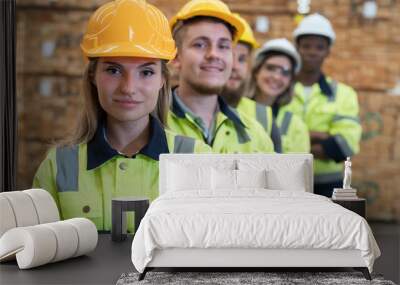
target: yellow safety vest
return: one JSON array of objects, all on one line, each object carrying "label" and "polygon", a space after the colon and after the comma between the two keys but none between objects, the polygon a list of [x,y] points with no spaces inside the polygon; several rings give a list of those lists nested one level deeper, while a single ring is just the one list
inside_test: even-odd
[{"label": "yellow safety vest", "polygon": [[356,92],[350,87],[346,85],[327,78],[322,75],[318,83],[313,84],[311,93],[307,97],[304,91],[304,86],[298,82],[295,86],[295,95],[292,101],[286,108],[301,117],[308,127],[309,131],[326,132],[331,136],[322,143],[325,152],[329,159],[315,159],[314,164],[314,183],[329,183],[343,179],[343,162],[346,158],[358,153],[362,130],[359,119],[359,106]]},{"label": "yellow safety vest", "polygon": [[[281,107],[275,120],[279,130],[282,143],[282,153],[310,153],[310,146],[309,133],[307,127],[301,118],[289,111],[285,110]],[[238,104],[237,109],[256,119],[264,128],[271,136],[273,116],[272,108],[269,106],[265,106],[255,101],[245,97],[242,97]]]},{"label": "yellow safety vest", "polygon": [[279,128],[281,134],[282,144],[283,153],[310,153],[310,141],[309,132],[307,126],[300,117],[293,113],[284,109],[284,107],[281,107],[276,118],[276,121]]},{"label": "yellow safety vest", "polygon": [[[148,144],[133,158],[125,157],[110,147],[105,138],[103,125],[99,127],[94,137],[90,142],[69,147],[59,147],[51,149],[46,158],[41,164],[34,178],[33,187],[45,189],[51,193],[59,208],[61,217],[65,219],[77,217],[86,217],[95,223],[98,230],[111,230],[111,198],[129,196],[148,197],[151,202],[158,196],[158,179],[159,175],[158,164],[158,158],[161,153],[208,153],[212,150],[203,142],[175,134],[162,128],[160,123],[155,119],[151,119],[150,139]],[[128,218],[128,225],[133,225],[133,215]],[[133,226],[127,228],[133,231]]]},{"label": "yellow safety vest", "polygon": [[246,97],[242,97],[239,102],[236,108],[239,111],[246,114],[251,117],[256,119],[263,127],[267,133],[271,136],[273,117],[273,115],[271,107],[262,105],[251,99]]},{"label": "yellow safety vest", "polygon": [[[210,145],[214,153],[254,153],[258,152],[265,153],[269,153],[273,152],[273,144],[271,139],[260,124],[254,119],[228,106],[221,97],[218,97],[219,111],[216,116],[215,131],[213,139]],[[176,94],[173,94],[171,107],[168,113],[167,122],[169,128],[175,132],[180,134],[200,140],[205,141],[201,128],[197,122],[187,113],[180,106],[175,98]]]}]

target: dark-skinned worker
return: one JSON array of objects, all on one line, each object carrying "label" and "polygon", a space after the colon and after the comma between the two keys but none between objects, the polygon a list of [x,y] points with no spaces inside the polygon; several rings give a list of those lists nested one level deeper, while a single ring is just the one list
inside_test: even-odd
[{"label": "dark-skinned worker", "polygon": [[290,110],[302,117],[310,132],[311,151],[314,156],[314,193],[331,197],[333,188],[342,188],[343,170],[343,162],[348,158],[359,152],[359,145],[362,131],[359,118],[359,106],[356,92],[352,88],[329,77],[322,70],[324,61],[328,58],[331,49],[335,41],[335,33],[328,19],[319,14],[314,14],[304,18],[293,32],[294,39],[302,61],[302,67],[297,77],[297,82],[295,86],[295,95],[290,105]]}]

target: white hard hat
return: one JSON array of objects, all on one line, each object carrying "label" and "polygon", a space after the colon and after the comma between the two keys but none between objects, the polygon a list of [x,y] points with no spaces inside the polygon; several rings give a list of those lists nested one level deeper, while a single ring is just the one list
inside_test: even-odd
[{"label": "white hard hat", "polygon": [[324,36],[330,39],[331,44],[333,44],[336,38],[335,33],[333,29],[329,20],[325,17],[317,13],[310,15],[305,17],[294,31],[293,34],[294,39],[297,41],[298,37],[305,35],[317,35]]},{"label": "white hard hat", "polygon": [[294,60],[294,70],[296,74],[300,71],[301,67],[301,58],[299,54],[293,44],[286,39],[284,38],[279,38],[277,39],[273,39],[264,43],[262,47],[261,47],[256,51],[255,56],[256,61],[263,55],[269,52],[273,51],[282,53],[288,56]]}]

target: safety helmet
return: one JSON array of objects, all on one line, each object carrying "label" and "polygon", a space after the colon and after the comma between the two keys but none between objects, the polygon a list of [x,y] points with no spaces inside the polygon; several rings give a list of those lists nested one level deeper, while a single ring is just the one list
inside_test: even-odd
[{"label": "safety helmet", "polygon": [[257,42],[255,38],[252,30],[250,26],[247,21],[238,14],[236,13],[232,14],[236,17],[243,23],[244,27],[244,31],[242,35],[239,39],[239,42],[243,42],[248,44],[254,49],[258,48],[260,46],[258,42]]},{"label": "safety helmet", "polygon": [[329,20],[325,17],[317,13],[310,15],[305,17],[294,31],[293,34],[295,41],[301,36],[306,35],[317,35],[327,37],[330,41],[331,44],[333,44],[336,38],[335,33],[333,29]]},{"label": "safety helmet", "polygon": [[236,17],[232,13],[227,5],[221,1],[217,0],[191,0],[182,7],[175,16],[170,19],[169,23],[172,31],[174,27],[179,20],[186,20],[198,16],[207,16],[216,18],[221,20],[229,24],[235,28],[236,32],[233,39],[234,43],[238,41],[245,29],[244,24]]},{"label": "safety helmet", "polygon": [[83,37],[81,44],[81,49],[86,57],[106,57],[123,56],[153,58],[169,60],[173,59],[176,54],[176,47],[169,28],[168,21],[162,12],[152,5],[147,4],[145,0],[117,0],[107,3],[98,8],[91,17],[88,23],[87,30]]},{"label": "safety helmet", "polygon": [[265,42],[262,47],[261,47],[256,51],[255,56],[256,61],[260,60],[261,56],[266,54],[269,52],[279,52],[284,54],[293,59],[295,65],[294,68],[295,75],[296,74],[300,71],[301,67],[301,58],[299,54],[293,44],[286,39],[284,38],[277,38],[279,39],[275,39]]}]

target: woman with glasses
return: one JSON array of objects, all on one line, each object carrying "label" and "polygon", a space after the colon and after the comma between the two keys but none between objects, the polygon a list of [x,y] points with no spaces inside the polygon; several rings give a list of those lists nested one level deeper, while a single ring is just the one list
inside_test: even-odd
[{"label": "woman with glasses", "polygon": [[301,59],[294,46],[287,39],[275,39],[267,42],[260,48],[256,51],[247,92],[247,96],[259,103],[263,105],[272,107],[274,117],[281,133],[282,149],[282,153],[306,153],[310,152],[310,145],[308,129],[302,119],[286,109],[286,106],[291,102],[295,80],[295,74],[301,69]]}]

